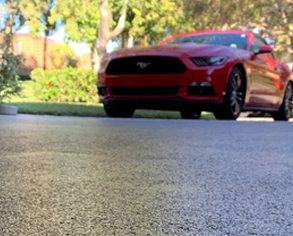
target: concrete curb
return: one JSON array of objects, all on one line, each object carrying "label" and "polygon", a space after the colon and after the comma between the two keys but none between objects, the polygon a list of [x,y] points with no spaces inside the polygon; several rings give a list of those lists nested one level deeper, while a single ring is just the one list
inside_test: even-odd
[{"label": "concrete curb", "polygon": [[18,113],[18,108],[15,106],[0,104],[0,115],[17,115]]},{"label": "concrete curb", "polygon": [[[278,121],[274,121],[273,118],[265,117],[241,117],[237,119],[237,121],[241,121],[254,122],[282,122],[282,121]],[[293,122],[293,118],[290,118],[288,122],[292,122]],[[286,122],[288,121],[284,121],[283,122]]]}]

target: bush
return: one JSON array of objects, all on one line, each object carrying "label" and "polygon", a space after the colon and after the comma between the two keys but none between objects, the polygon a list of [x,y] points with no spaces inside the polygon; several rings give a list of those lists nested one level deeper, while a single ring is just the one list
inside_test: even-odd
[{"label": "bush", "polygon": [[20,82],[21,81],[26,81],[31,80],[31,78],[29,74],[18,74]]},{"label": "bush", "polygon": [[63,69],[57,69],[45,71],[40,68],[38,68],[32,71],[31,76],[32,80],[35,81],[34,90],[35,95],[38,99],[42,101],[59,102],[73,102],[94,103],[98,102],[97,90],[96,85],[97,81],[97,77],[93,71],[82,71],[75,68],[68,67]]},{"label": "bush", "polygon": [[72,67],[76,67],[77,61],[75,57],[75,53],[73,49],[71,48],[66,44],[57,44],[52,48],[51,53],[52,59],[55,66],[55,68],[61,69],[67,67],[67,66]]},{"label": "bush", "polygon": [[11,53],[5,50],[3,50],[0,54],[0,103],[2,103],[5,98],[9,98],[12,95],[18,94],[19,93],[21,89],[19,79],[19,77],[17,73],[17,69],[21,62],[21,58],[18,56],[13,55],[13,53]]}]

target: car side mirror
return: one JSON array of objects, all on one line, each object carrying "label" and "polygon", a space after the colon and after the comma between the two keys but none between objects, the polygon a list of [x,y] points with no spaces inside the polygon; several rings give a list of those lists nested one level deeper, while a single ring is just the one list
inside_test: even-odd
[{"label": "car side mirror", "polygon": [[265,44],[263,46],[262,44],[259,48],[258,53],[259,54],[271,53],[273,51],[273,47],[270,45]]}]

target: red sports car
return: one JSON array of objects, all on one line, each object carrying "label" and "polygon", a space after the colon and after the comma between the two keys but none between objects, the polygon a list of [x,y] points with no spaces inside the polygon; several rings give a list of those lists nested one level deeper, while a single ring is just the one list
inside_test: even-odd
[{"label": "red sports car", "polygon": [[213,112],[217,119],[227,119],[236,120],[242,111],[262,111],[270,113],[275,120],[288,120],[292,114],[293,81],[292,72],[287,65],[276,60],[272,52],[274,47],[269,45],[260,37],[249,31],[232,31],[203,31],[177,35],[165,39],[156,46],[131,48],[118,50],[104,57],[98,75],[98,93],[106,113],[110,117],[131,117],[136,109],[152,109],[180,111],[182,118],[191,119],[198,119],[203,111]]}]

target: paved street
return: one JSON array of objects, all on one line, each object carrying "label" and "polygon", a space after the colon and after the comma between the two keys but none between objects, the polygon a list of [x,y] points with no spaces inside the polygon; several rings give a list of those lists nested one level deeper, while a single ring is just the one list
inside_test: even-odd
[{"label": "paved street", "polygon": [[20,115],[16,116],[0,116],[0,236],[82,236],[145,235],[232,236],[293,236],[293,127],[291,122],[199,121],[151,119],[118,119],[58,117]]}]

